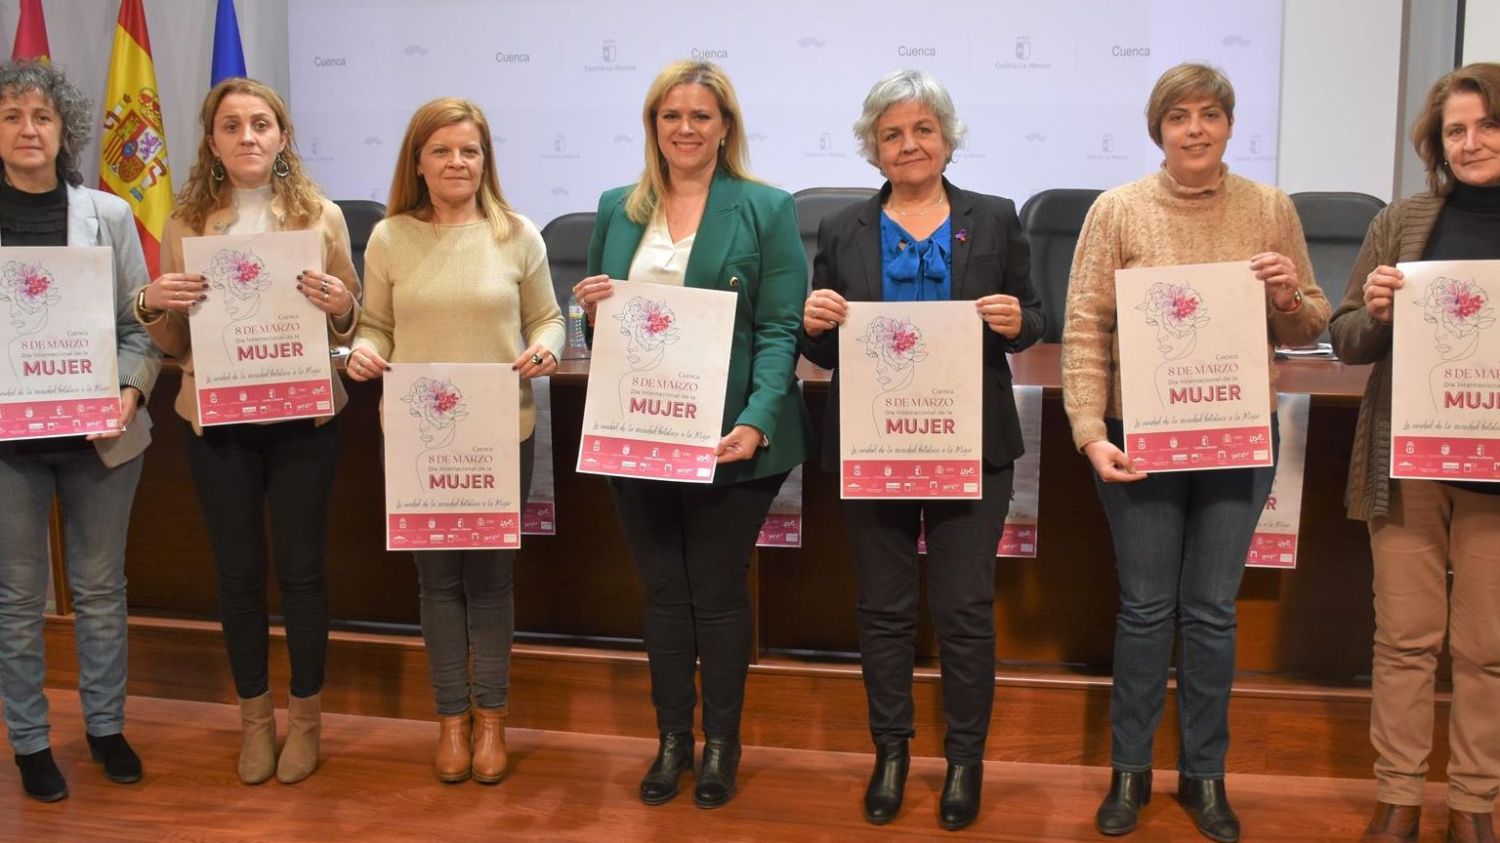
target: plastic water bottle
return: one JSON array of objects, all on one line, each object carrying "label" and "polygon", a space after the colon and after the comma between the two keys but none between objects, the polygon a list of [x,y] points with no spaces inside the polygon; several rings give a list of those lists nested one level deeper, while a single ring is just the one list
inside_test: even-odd
[{"label": "plastic water bottle", "polygon": [[586,359],[591,355],[584,334],[586,318],[582,306],[574,296],[569,296],[567,315],[567,334],[565,354],[565,359]]}]

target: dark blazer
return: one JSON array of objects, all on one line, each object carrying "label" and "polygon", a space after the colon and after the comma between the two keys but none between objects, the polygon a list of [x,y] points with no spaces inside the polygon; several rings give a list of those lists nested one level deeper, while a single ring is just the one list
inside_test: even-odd
[{"label": "dark blazer", "polygon": [[[727,434],[736,424],[747,424],[761,431],[769,441],[752,459],[721,465],[715,473],[715,484],[755,479],[787,471],[806,460],[813,433],[795,376],[807,271],[791,195],[780,189],[731,177],[721,170],[714,177],[685,272],[685,286],[734,292],[738,297],[721,433]],[[588,275],[605,274],[614,279],[626,279],[645,227],[629,219],[623,206],[634,185],[608,190],[601,197],[588,255]]]},{"label": "dark blazer", "polygon": [[[1022,330],[1015,341],[986,328],[983,335],[983,459],[989,466],[1000,468],[1014,461],[1024,450],[1006,354],[1028,348],[1043,335],[1045,319],[1041,303],[1030,281],[1030,247],[1021,230],[1014,203],[1009,199],[957,189],[944,178],[951,210],[953,300],[972,300],[1000,292],[1018,298],[1023,309]],[[823,220],[819,229],[812,284],[814,289],[832,289],[850,301],[883,301],[880,219],[881,209],[892,188],[888,182],[875,197]],[[825,412],[821,462],[824,468],[837,474],[839,459],[839,412],[838,329],[829,330],[812,339],[803,334],[802,353],[819,366],[834,370]]]}]

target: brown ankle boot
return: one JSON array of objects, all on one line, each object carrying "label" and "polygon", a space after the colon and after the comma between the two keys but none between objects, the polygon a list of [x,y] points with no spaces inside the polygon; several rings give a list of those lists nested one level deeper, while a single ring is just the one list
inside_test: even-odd
[{"label": "brown ankle boot", "polygon": [[1377,802],[1374,813],[1363,835],[1360,839],[1360,843],[1416,843],[1419,837],[1420,806],[1406,806],[1383,802]]},{"label": "brown ankle boot", "polygon": [[239,703],[242,725],[242,744],[238,762],[238,774],[243,783],[250,784],[259,784],[269,779],[276,772],[276,728],[272,695],[268,692],[253,698],[240,698]]},{"label": "brown ankle boot", "polygon": [[464,781],[470,777],[472,764],[471,743],[471,719],[469,710],[457,715],[440,717],[440,734],[434,764],[436,775],[441,781],[450,783]]},{"label": "brown ankle boot", "polygon": [[288,784],[299,782],[314,772],[319,763],[321,722],[320,693],[305,698],[289,697],[288,712],[289,729],[276,769],[276,777],[280,782]]},{"label": "brown ankle boot", "polygon": [[472,763],[473,776],[476,781],[487,784],[499,783],[505,776],[508,758],[504,732],[507,708],[491,709],[474,706],[475,728]]},{"label": "brown ankle boot", "polygon": [[1447,843],[1495,843],[1496,840],[1491,813],[1472,813],[1449,808]]}]

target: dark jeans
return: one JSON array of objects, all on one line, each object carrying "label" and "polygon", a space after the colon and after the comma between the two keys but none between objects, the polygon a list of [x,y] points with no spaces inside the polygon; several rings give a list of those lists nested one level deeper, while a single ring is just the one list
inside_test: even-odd
[{"label": "dark jeans", "polygon": [[[1159,473],[1133,483],[1096,484],[1113,536],[1121,597],[1114,651],[1114,677],[1111,703],[1112,767],[1126,771],[1144,771],[1152,768],[1154,735],[1163,712],[1175,631],[1178,639],[1178,694],[1181,741],[1180,771],[1195,778],[1222,778],[1229,741],[1228,708],[1235,667],[1236,633],[1236,598],[1254,530],[1270,491],[1275,468]],[[1122,424],[1107,419],[1109,441],[1122,447]],[[1280,444],[1273,414],[1273,455]]]},{"label": "dark jeans", "polygon": [[969,501],[845,500],[843,509],[852,546],[858,590],[857,612],[862,663],[872,736],[876,744],[914,736],[912,691],[919,590],[917,540],[925,515],[928,568],[928,603],[940,646],[943,704],[947,727],[943,751],[951,763],[982,762],[995,690],[995,629],[993,608],[997,546],[1008,510],[1013,482],[1013,467],[983,472],[983,498]]},{"label": "dark jeans", "polygon": [[187,430],[189,464],[209,533],[219,577],[219,610],[232,673],[240,698],[253,698],[269,691],[266,514],[269,508],[273,555],[291,667],[291,694],[302,698],[319,693],[324,682],[328,628],[326,561],[327,516],[340,443],[339,423],[336,417],[318,426],[311,420],[205,427],[201,437]]},{"label": "dark jeans", "polygon": [[646,599],[644,636],[649,658],[652,697],[660,733],[692,731],[696,702],[694,679],[695,662],[702,661],[703,731],[707,737],[736,738],[739,734],[745,683],[753,640],[747,573],[756,538],[772,502],[787,474],[725,485],[702,485],[615,478],[609,480],[622,528],[643,581]]},{"label": "dark jeans", "polygon": [[[471,695],[481,708],[502,708],[507,706],[510,662],[514,633],[513,579],[515,550],[414,551],[419,580],[421,624],[439,716],[459,715],[469,708]],[[524,509],[531,482],[535,452],[534,436],[520,443],[520,508]],[[473,679],[470,683],[470,655],[473,660]]]}]

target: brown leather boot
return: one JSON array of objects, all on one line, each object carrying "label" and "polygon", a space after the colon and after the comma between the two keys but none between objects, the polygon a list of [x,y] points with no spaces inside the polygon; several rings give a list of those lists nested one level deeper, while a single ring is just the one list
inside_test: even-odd
[{"label": "brown leather boot", "polygon": [[436,775],[441,781],[451,783],[464,781],[470,777],[472,761],[471,746],[471,719],[469,710],[457,715],[440,717],[440,734],[434,764]]},{"label": "brown leather boot", "polygon": [[289,730],[277,764],[276,775],[280,782],[289,784],[298,782],[312,774],[318,765],[320,752],[321,715],[320,693],[305,698],[289,697],[288,710]]},{"label": "brown leather boot", "polygon": [[268,692],[253,698],[240,698],[239,703],[242,725],[242,744],[238,762],[238,774],[243,783],[250,784],[259,784],[269,779],[276,772],[276,728],[272,695]]},{"label": "brown leather boot", "polygon": [[493,784],[500,782],[505,777],[508,758],[504,732],[507,708],[483,708],[476,705],[473,709],[475,724],[472,763],[473,778],[480,783]]},{"label": "brown leather boot", "polygon": [[1496,841],[1491,813],[1472,813],[1449,808],[1447,843],[1492,843]]},{"label": "brown leather boot", "polygon": [[1406,806],[1383,802],[1377,802],[1374,813],[1363,835],[1360,839],[1360,843],[1417,843],[1419,836],[1420,806]]}]

